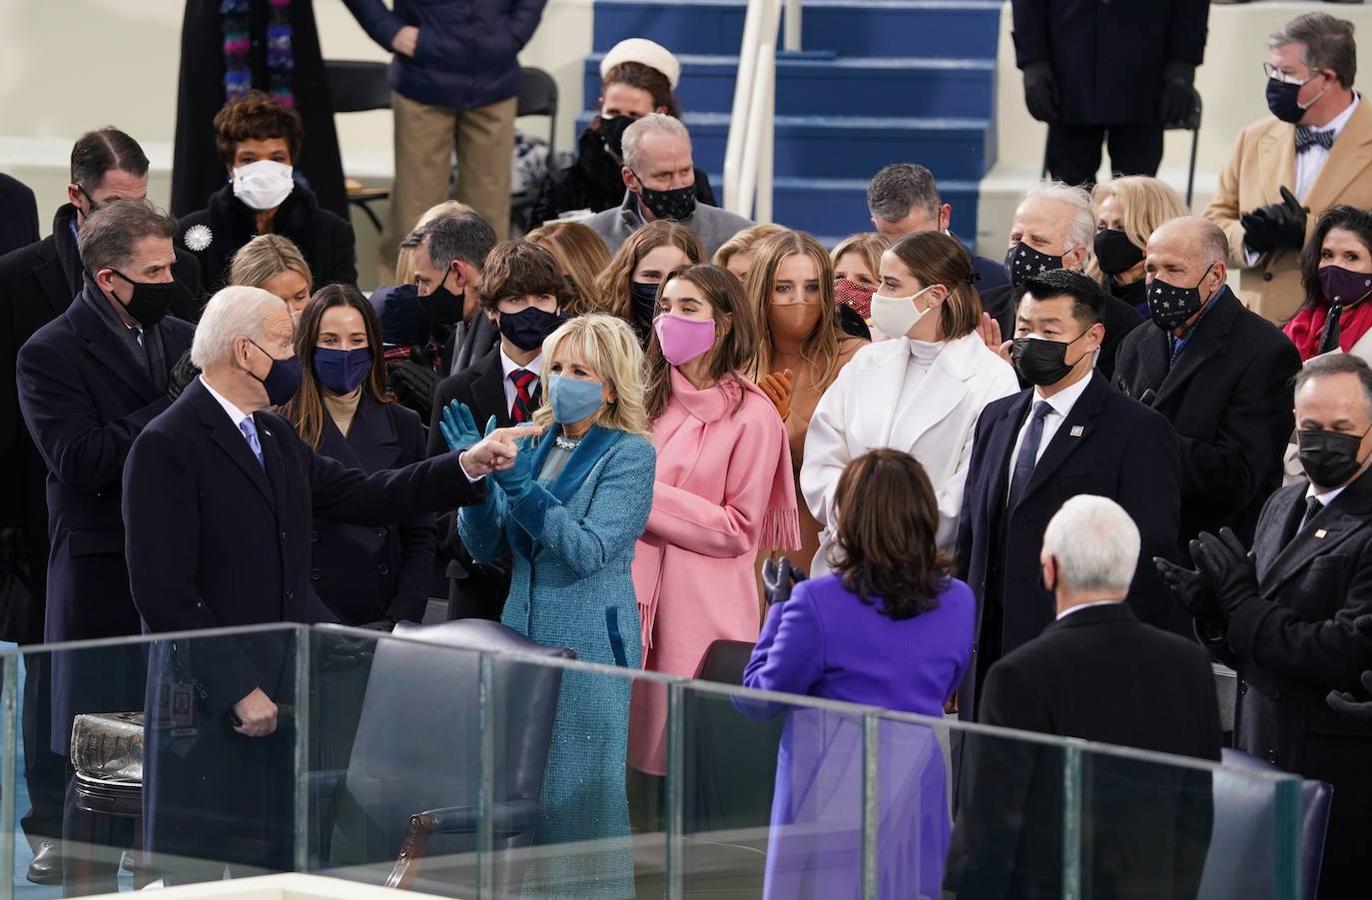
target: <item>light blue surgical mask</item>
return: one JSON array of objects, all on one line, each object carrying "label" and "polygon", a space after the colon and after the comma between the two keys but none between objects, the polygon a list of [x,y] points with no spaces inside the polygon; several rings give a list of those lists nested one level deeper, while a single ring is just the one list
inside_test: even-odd
[{"label": "light blue surgical mask", "polygon": [[602,405],[603,387],[602,382],[598,381],[578,379],[554,374],[548,378],[550,400],[554,421],[560,424],[568,424],[582,421],[597,412]]}]

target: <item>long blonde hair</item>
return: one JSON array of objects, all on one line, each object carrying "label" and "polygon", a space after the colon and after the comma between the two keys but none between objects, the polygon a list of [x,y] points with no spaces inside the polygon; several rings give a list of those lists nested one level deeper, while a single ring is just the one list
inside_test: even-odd
[{"label": "long blonde hair", "polygon": [[252,238],[235,253],[230,262],[228,278],[228,285],[261,287],[267,282],[287,271],[293,271],[302,276],[308,286],[312,286],[312,275],[309,267],[297,246],[286,237],[275,234],[263,234]]},{"label": "long blonde hair", "polygon": [[730,260],[738,254],[751,253],[765,240],[788,230],[782,226],[765,222],[739,231],[717,249],[711,261],[714,265],[727,268]]},{"label": "long blonde hair", "polygon": [[857,253],[866,262],[868,269],[879,281],[881,255],[891,246],[890,240],[879,233],[871,232],[851,235],[845,238],[837,244],[830,255],[836,269],[841,258],[850,253]]},{"label": "long blonde hair", "polygon": [[[1151,234],[1158,226],[1171,219],[1186,216],[1188,212],[1179,195],[1170,185],[1156,178],[1147,176],[1125,176],[1096,184],[1092,192],[1092,214],[1098,221],[1101,207],[1107,198],[1115,197],[1121,208],[1123,231],[1136,246],[1144,248]],[[1109,287],[1109,276],[1102,272],[1092,251],[1086,266],[1086,274],[1104,286]]]},{"label": "long blonde hair", "polygon": [[[472,207],[455,200],[448,200],[427,209],[414,224],[412,231],[442,216],[476,212]],[[395,271],[395,284],[411,284],[414,279],[413,247],[402,246],[398,247]]]},{"label": "long blonde hair", "polygon": [[547,248],[557,261],[575,294],[566,307],[567,315],[582,315],[598,307],[595,284],[598,274],[610,265],[610,256],[605,243],[595,231],[580,222],[553,221],[534,229],[527,234],[526,239]]},{"label": "long blonde hair", "polygon": [[[601,313],[591,313],[568,320],[545,339],[541,352],[546,371],[563,342],[575,348],[586,364],[608,382],[615,396],[613,401],[602,407],[593,424],[645,437],[651,440],[651,429],[645,406],[643,371],[643,354],[636,336],[627,323],[616,317]],[[553,415],[550,390],[546,401],[533,413],[533,422],[544,427],[553,427]]]},{"label": "long blonde hair", "polygon": [[772,300],[778,269],[785,259],[794,255],[805,255],[814,261],[820,288],[821,317],[813,332],[802,344],[801,355],[811,367],[812,385],[827,386],[835,376],[843,333],[840,326],[834,292],[834,268],[828,252],[816,239],[807,233],[788,231],[769,238],[759,246],[745,286],[748,305],[753,315],[758,336],[756,357],[750,374],[755,380],[772,372],[773,338],[768,313]]}]

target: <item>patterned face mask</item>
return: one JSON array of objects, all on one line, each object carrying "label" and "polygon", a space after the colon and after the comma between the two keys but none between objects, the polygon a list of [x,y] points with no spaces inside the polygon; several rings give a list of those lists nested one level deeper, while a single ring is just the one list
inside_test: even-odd
[{"label": "patterned face mask", "polygon": [[1213,267],[1213,263],[1205,272],[1195,286],[1188,288],[1174,286],[1155,276],[1146,289],[1146,298],[1151,320],[1158,327],[1166,331],[1172,331],[1183,324],[1200,310],[1203,304],[1199,289]]},{"label": "patterned face mask", "polygon": [[1063,260],[1061,256],[1051,256],[1038,251],[1021,242],[1016,244],[1010,248],[1005,259],[1005,267],[1012,284],[1018,287],[1026,279],[1049,271],[1063,268]]}]

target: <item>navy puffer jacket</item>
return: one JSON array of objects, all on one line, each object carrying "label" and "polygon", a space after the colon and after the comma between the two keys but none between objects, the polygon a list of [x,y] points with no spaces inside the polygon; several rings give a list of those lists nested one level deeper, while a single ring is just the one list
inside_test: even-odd
[{"label": "navy puffer jacket", "polygon": [[344,0],[347,6],[369,36],[389,52],[394,35],[404,26],[411,25],[420,29],[414,58],[394,54],[389,81],[394,90],[411,101],[466,110],[489,105],[518,95],[521,81],[517,54],[533,35],[547,0],[394,0],[394,12],[381,0]]}]

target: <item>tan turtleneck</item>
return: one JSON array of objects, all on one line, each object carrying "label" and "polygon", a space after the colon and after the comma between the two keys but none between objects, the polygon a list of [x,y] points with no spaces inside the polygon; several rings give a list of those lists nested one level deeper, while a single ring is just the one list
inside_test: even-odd
[{"label": "tan turtleneck", "polygon": [[349,395],[341,397],[333,394],[326,389],[321,390],[325,408],[339,430],[346,437],[349,433],[350,427],[360,401],[362,390],[360,387]]}]

